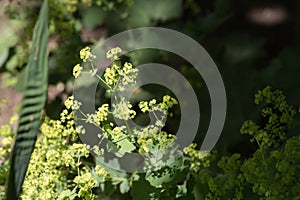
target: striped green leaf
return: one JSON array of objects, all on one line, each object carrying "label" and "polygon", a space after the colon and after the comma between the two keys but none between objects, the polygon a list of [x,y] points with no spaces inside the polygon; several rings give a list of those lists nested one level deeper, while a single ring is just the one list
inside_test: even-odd
[{"label": "striped green leaf", "polygon": [[25,69],[21,85],[22,84],[24,89],[23,94],[23,98],[18,129],[14,146],[11,157],[11,160],[9,176],[7,184],[6,197],[7,200],[16,200],[19,198],[31,155],[34,148],[37,135],[40,125],[41,112],[45,104],[47,91],[48,61],[48,53],[47,49],[48,37],[48,0],[45,0],[41,8],[39,16],[34,29],[31,52],[28,63]]}]

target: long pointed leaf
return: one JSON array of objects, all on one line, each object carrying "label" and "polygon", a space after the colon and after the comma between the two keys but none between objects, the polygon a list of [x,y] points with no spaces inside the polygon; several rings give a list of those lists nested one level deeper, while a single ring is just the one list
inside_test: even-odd
[{"label": "long pointed leaf", "polygon": [[48,44],[48,0],[45,0],[43,4],[37,21],[35,27],[33,35],[33,42],[28,64],[26,67],[25,72],[26,76],[23,85],[25,89],[23,95],[22,108],[21,108],[19,124],[13,151],[11,157],[11,162],[9,176],[7,184],[6,197],[7,200],[17,200],[20,195],[23,183],[29,163],[32,152],[34,148],[37,135],[40,125],[41,111],[43,108],[45,103],[47,91],[48,61],[47,42]]}]

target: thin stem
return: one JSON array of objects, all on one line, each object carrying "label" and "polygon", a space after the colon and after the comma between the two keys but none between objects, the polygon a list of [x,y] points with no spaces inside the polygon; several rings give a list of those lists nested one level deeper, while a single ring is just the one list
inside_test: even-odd
[{"label": "thin stem", "polygon": [[77,162],[77,171],[79,177],[79,169],[80,161],[80,157],[79,155]]},{"label": "thin stem", "polygon": [[[110,87],[104,79],[101,78],[103,77],[100,77],[96,72],[96,77],[100,80],[110,89],[112,89],[111,86]],[[95,71],[95,68],[92,62],[90,62],[91,66],[93,71]]]},{"label": "thin stem", "polygon": [[156,119],[156,120],[160,121],[155,113],[155,111],[152,111],[153,114]]},{"label": "thin stem", "polygon": [[[85,119],[83,118],[79,118],[79,120],[81,120],[85,121],[87,119],[87,115],[79,109],[78,111],[85,117]],[[106,132],[105,129],[104,129],[99,125],[94,122],[92,124],[96,126],[98,128],[103,132]]]},{"label": "thin stem", "polygon": [[133,133],[127,121],[125,120],[124,120],[126,127],[130,135],[133,135]]}]

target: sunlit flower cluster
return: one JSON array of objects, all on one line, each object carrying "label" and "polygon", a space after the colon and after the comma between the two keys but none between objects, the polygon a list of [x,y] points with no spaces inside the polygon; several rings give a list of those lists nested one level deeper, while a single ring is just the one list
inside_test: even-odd
[{"label": "sunlit flower cluster", "polygon": [[[103,156],[108,149],[103,149],[101,145],[103,138],[108,139],[111,144],[115,145],[116,152],[111,151],[121,158],[128,152],[139,153],[143,155],[156,151],[165,150],[175,141],[175,136],[160,130],[163,126],[162,119],[156,119],[157,123],[139,129],[130,127],[127,123],[127,121],[136,117],[137,113],[133,109],[133,105],[123,97],[116,98],[112,105],[105,103],[98,107],[94,113],[83,113],[81,110],[81,103],[74,96],[70,96],[64,103],[65,107],[60,114],[60,120],[52,120],[46,117],[42,123],[40,128],[41,134],[38,138],[30,162],[23,187],[22,200],[33,199],[41,200],[60,199],[99,199],[99,191],[103,192],[108,181],[122,193],[128,192],[134,180],[138,180],[139,176],[135,175],[130,176],[126,174],[121,178],[113,174],[116,172],[109,171],[101,165],[90,159],[90,152],[94,153],[98,156]],[[122,49],[117,47],[107,52],[107,58],[114,60],[115,62],[112,66],[106,69],[103,78],[97,76],[107,87],[107,91],[113,92],[122,91],[136,83],[138,73],[138,69],[134,68],[131,63],[126,62],[122,65],[118,60],[118,56]],[[80,112],[83,117],[75,119],[92,124],[99,128],[104,134],[98,134],[100,143],[91,147],[88,145],[79,142],[79,134],[86,134],[86,130],[84,124],[78,125],[74,123],[75,111]],[[171,108],[178,103],[177,100],[169,96],[164,96],[162,103],[157,103],[157,99],[153,99],[148,102],[140,102],[139,106],[142,112],[154,112],[158,111],[166,113]],[[13,140],[12,130],[10,126],[2,126],[0,129],[0,158],[9,154]],[[80,58],[89,65],[95,57],[90,51],[89,46],[80,51]],[[83,69],[79,64],[74,66],[73,74],[76,79],[81,75]],[[111,120],[111,116],[122,121],[127,125],[116,125]],[[152,164],[162,165],[152,160]]]},{"label": "sunlit flower cluster", "polygon": [[138,69],[134,68],[133,67],[131,63],[126,62],[121,70],[119,70],[119,74],[121,77],[119,81],[118,86],[119,90],[122,91],[129,87],[130,87],[136,83],[136,81],[138,74]]},{"label": "sunlit flower cluster", "polygon": [[1,159],[3,159],[10,153],[11,149],[10,145],[12,144],[14,137],[13,129],[12,129],[11,125],[7,124],[0,127],[0,162],[1,164]]},{"label": "sunlit flower cluster", "polygon": [[107,84],[115,90],[123,91],[127,88],[128,88],[132,86],[136,83],[136,81],[138,74],[138,69],[134,68],[133,68],[131,63],[126,62],[123,67],[120,66],[116,64],[113,64],[112,67],[110,67],[106,68],[104,75],[105,80]]},{"label": "sunlit flower cluster", "polygon": [[117,65],[115,64],[111,67],[106,68],[104,75],[105,80],[108,85],[112,87],[118,82],[119,78],[118,70],[120,70],[120,67]]},{"label": "sunlit flower cluster", "polygon": [[197,150],[196,147],[197,145],[194,143],[192,143],[192,144],[184,149],[184,154],[186,154],[191,159],[190,170],[196,172],[198,172],[199,171],[201,166],[204,167],[209,167],[210,165],[210,160],[208,157],[210,156],[210,152],[206,151]]},{"label": "sunlit flower cluster", "polygon": [[127,120],[131,119],[135,117],[136,113],[135,111],[130,108],[132,108],[132,104],[131,106],[130,102],[126,101],[125,98],[121,98],[121,100],[113,105],[113,113],[114,117],[119,118],[117,119]]},{"label": "sunlit flower cluster", "polygon": [[99,178],[101,178],[103,182],[109,178],[109,174],[102,166],[98,165],[95,167],[95,172]]},{"label": "sunlit flower cluster", "polygon": [[86,47],[80,50],[80,59],[82,59],[84,63],[85,62],[88,60],[91,61],[93,59],[97,57],[91,53],[91,51],[90,47]]},{"label": "sunlit flower cluster", "polygon": [[79,100],[74,99],[74,96],[70,96],[65,102],[66,103],[64,103],[67,109],[77,110],[80,109],[81,103],[82,102],[77,101]]},{"label": "sunlit flower cluster", "polygon": [[121,48],[119,47],[115,47],[117,48],[113,48],[107,51],[106,56],[107,59],[116,60],[118,60],[119,59],[118,54],[122,52]]},{"label": "sunlit flower cluster", "polygon": [[79,77],[81,73],[83,68],[82,68],[80,64],[76,64],[73,69],[73,75],[76,79],[77,78]]},{"label": "sunlit flower cluster", "polygon": [[178,104],[178,102],[175,98],[168,96],[170,95],[167,95],[163,96],[163,101],[160,103],[158,105],[156,99],[153,99],[148,102],[146,101],[142,101],[139,103],[139,107],[143,113],[148,112],[160,111],[164,113],[164,114],[168,114],[168,110],[173,107],[174,107],[174,105]]},{"label": "sunlit flower cluster", "polygon": [[109,114],[109,105],[107,104],[102,104],[102,106],[100,106],[96,112],[96,117],[95,115],[96,123],[99,123],[100,125],[101,122],[106,121]]},{"label": "sunlit flower cluster", "polygon": [[97,187],[98,183],[95,177],[96,176],[93,176],[91,172],[84,168],[83,169],[80,175],[76,176],[74,179],[74,183],[76,183],[79,189],[78,196],[79,197],[86,199],[96,199],[97,197],[97,196],[93,194],[92,189],[96,187]]}]

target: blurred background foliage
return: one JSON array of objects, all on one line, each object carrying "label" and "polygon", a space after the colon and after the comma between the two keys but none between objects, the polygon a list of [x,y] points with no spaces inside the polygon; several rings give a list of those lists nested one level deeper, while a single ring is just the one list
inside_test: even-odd
[{"label": "blurred background foliage", "polygon": [[[50,53],[49,60],[49,80],[48,103],[46,107],[47,114],[53,118],[57,118],[63,106],[63,102],[72,91],[72,69],[75,64],[80,62],[78,54],[79,50],[87,45],[91,46],[99,41],[122,31],[133,28],[147,26],[156,26],[170,28],[184,33],[198,41],[209,53],[219,68],[225,84],[227,94],[228,108],[226,122],[223,132],[216,148],[224,154],[234,152],[248,155],[254,151],[256,147],[247,139],[239,134],[241,126],[246,119],[259,119],[259,107],[254,107],[253,98],[256,91],[268,85],[282,90],[286,95],[289,103],[294,104],[299,103],[300,79],[300,2],[296,1],[220,0],[208,1],[186,0],[111,0],[50,0],[49,35],[48,49]],[[30,0],[23,1],[11,0],[5,0],[1,2],[0,15],[0,58],[1,88],[14,87],[18,89],[24,67],[27,63],[33,28],[42,1]],[[182,73],[190,82],[196,91],[200,102],[201,112],[200,130],[196,141],[200,144],[209,122],[210,116],[210,101],[208,92],[200,74],[195,73],[195,69],[183,59],[167,52],[152,50],[140,50],[127,55],[135,65],[156,61],[173,67]],[[136,98],[143,98],[148,99],[165,92],[165,88],[156,86],[152,91],[144,87]],[[179,117],[175,118],[168,122],[167,129],[172,132],[176,132]]]}]

